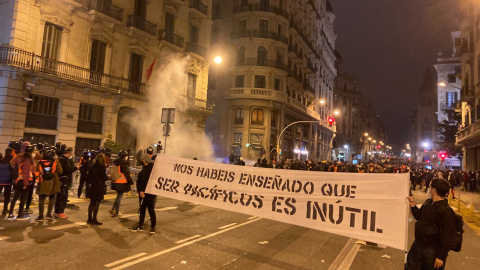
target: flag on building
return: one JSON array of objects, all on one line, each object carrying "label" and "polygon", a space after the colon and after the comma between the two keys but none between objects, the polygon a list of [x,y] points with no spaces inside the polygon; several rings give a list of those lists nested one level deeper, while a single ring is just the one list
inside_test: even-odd
[{"label": "flag on building", "polygon": [[158,53],[159,52],[164,40],[165,36],[165,32],[164,32],[159,45],[157,54],[154,59],[152,63],[147,70],[146,75],[146,82],[148,83],[149,80],[153,71],[156,61]]}]

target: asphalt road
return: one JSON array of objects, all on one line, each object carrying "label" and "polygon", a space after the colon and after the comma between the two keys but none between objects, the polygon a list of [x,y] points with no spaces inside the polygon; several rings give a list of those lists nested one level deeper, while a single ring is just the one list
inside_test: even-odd
[{"label": "asphalt road", "polygon": [[[138,220],[138,199],[134,197],[127,197],[123,199],[121,211],[125,214],[122,218],[108,216],[108,211],[111,207],[112,199],[104,201],[100,207],[99,220],[105,224],[98,226],[86,226],[88,200],[76,200],[67,209],[68,219],[51,222],[35,223],[36,214],[31,215],[32,221],[0,221],[0,248],[2,252],[1,261],[3,269],[190,269],[366,269],[404,269],[405,251],[368,245],[355,244],[356,240],[323,232],[213,208],[162,198],[157,199],[157,234],[150,235],[148,221],[144,232],[129,232]],[[458,253],[450,252],[446,269],[480,269],[480,235],[465,225],[463,250]],[[416,191],[415,197],[419,204],[427,198],[425,194]],[[409,243],[413,242],[413,217],[411,217]]]}]

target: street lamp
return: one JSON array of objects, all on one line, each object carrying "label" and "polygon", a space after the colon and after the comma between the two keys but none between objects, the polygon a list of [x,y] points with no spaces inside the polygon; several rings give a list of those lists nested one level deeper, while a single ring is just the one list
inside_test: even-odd
[{"label": "street lamp", "polygon": [[217,55],[214,59],[214,62],[218,64],[220,64],[222,61],[222,57],[218,56]]},{"label": "street lamp", "polygon": [[302,123],[319,123],[320,125],[320,121],[318,120],[314,120],[316,121],[300,121],[294,122],[288,125],[281,131],[277,137],[277,148],[276,152],[277,160],[276,158],[277,164],[279,161],[279,150],[280,140],[283,133],[287,128],[295,124]]},{"label": "street lamp", "polygon": [[349,154],[348,156],[349,152],[348,154],[348,148],[349,148],[347,144],[345,144],[344,147],[345,148],[347,152],[346,153],[346,158],[345,158],[347,162],[348,160]]}]

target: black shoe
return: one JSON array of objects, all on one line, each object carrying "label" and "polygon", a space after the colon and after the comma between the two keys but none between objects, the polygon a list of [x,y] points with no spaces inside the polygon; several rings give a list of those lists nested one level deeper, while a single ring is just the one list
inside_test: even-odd
[{"label": "black shoe", "polygon": [[95,220],[91,223],[94,225],[101,225],[104,223],[102,223],[97,220]]},{"label": "black shoe", "polygon": [[9,214],[6,218],[8,220],[15,220],[16,218],[13,214]]},{"label": "black shoe", "polygon": [[153,227],[151,228],[149,233],[151,234],[155,234],[156,232],[156,231],[155,227]]},{"label": "black shoe", "polygon": [[87,224],[94,225],[94,223],[92,219],[88,219],[87,222]]},{"label": "black shoe", "polygon": [[132,232],[143,231],[143,226],[140,226],[139,225],[135,226],[135,227],[131,229]]},{"label": "black shoe", "polygon": [[42,216],[38,216],[35,220],[35,221],[40,222],[44,221],[44,217]]},{"label": "black shoe", "polygon": [[54,219],[51,215],[47,215],[46,218],[47,221],[53,221]]},{"label": "black shoe", "polygon": [[29,220],[30,218],[28,214],[24,213],[22,215],[18,216],[17,215],[17,220]]}]

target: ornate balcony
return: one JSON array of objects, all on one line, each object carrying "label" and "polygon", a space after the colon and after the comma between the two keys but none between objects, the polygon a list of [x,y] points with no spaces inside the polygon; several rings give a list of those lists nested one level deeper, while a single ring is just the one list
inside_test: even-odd
[{"label": "ornate balcony", "polygon": [[201,0],[190,0],[190,8],[192,8],[199,11],[200,12],[206,15],[208,14],[208,6],[204,4],[203,4]]},{"label": "ornate balcony", "polygon": [[287,98],[285,93],[277,90],[261,88],[231,88],[226,94],[226,99],[252,99],[269,100],[273,100],[281,102],[286,102]]},{"label": "ornate balcony", "polygon": [[202,47],[195,43],[190,42],[186,44],[186,48],[184,49],[188,52],[191,52],[203,57],[206,57],[207,51],[206,49]]},{"label": "ornate balcony", "polygon": [[144,18],[139,16],[133,15],[129,15],[128,18],[127,23],[127,27],[134,27],[138,29],[148,33],[154,36],[156,36],[155,35],[157,31],[156,25],[148,21]]},{"label": "ornate balcony", "polygon": [[114,5],[109,1],[103,0],[90,0],[89,7],[91,10],[95,10],[100,12],[111,17],[120,21],[123,21],[123,9]]},{"label": "ornate balcony", "polygon": [[253,11],[253,6],[251,5],[242,5],[238,6],[234,6],[233,9],[232,13],[235,14],[243,12],[249,12]]},{"label": "ornate balcony", "polygon": [[282,42],[286,44],[288,44],[288,38],[285,36],[276,32],[263,30],[253,30],[252,33],[252,37],[260,38],[264,38],[276,40]]},{"label": "ornate balcony", "polygon": [[252,35],[252,31],[250,30],[246,30],[244,31],[235,31],[231,33],[231,39],[244,38],[250,38]]},{"label": "ornate balcony", "polygon": [[269,67],[279,69],[284,71],[288,71],[288,66],[281,62],[276,60],[268,59],[250,58],[246,58],[245,61],[240,61],[236,63],[236,66],[258,66]]},{"label": "ornate balcony", "polygon": [[460,95],[460,101],[468,102],[469,101],[473,101],[475,97],[475,86],[473,85],[465,85],[461,88]]},{"label": "ornate balcony", "polygon": [[273,13],[277,15],[279,15],[287,19],[288,21],[289,17],[289,13],[285,10],[281,8],[271,5],[265,5],[255,4],[254,6],[254,10],[257,11]]},{"label": "ornate balcony", "polygon": [[145,95],[145,85],[139,82],[135,82],[127,79],[106,74],[92,71],[88,69],[44,57],[22,50],[11,47],[0,47],[0,65],[7,65],[32,70],[32,71],[73,81],[80,82],[92,85],[108,88],[117,92],[124,92],[142,95]]},{"label": "ornate balcony", "polygon": [[[166,32],[166,34],[164,29],[160,30],[159,31],[158,38],[161,42],[162,37],[164,37],[164,41],[168,42],[172,44],[181,48],[184,48],[184,38],[175,34]],[[165,33],[165,37],[164,34],[164,32]]]}]

